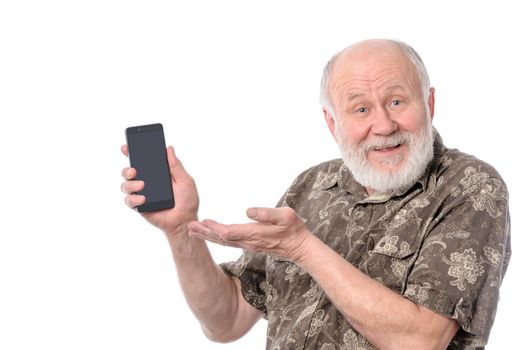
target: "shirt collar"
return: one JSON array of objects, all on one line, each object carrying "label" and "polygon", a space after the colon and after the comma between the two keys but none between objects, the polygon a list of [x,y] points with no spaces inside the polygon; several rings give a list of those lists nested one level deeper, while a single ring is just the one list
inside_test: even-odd
[{"label": "shirt collar", "polygon": [[364,186],[363,186],[357,182],[349,169],[341,159],[341,165],[335,176],[328,180],[321,186],[323,190],[327,190],[337,185],[355,197],[357,201],[373,203],[385,202],[394,197],[403,195],[416,186],[415,185],[420,184],[425,192],[430,184],[431,179],[437,178],[431,174],[436,174],[441,156],[446,150],[441,137],[437,130],[433,126],[433,134],[434,140],[433,149],[434,154],[423,175],[412,185],[405,189],[388,194],[374,194],[369,196]]}]

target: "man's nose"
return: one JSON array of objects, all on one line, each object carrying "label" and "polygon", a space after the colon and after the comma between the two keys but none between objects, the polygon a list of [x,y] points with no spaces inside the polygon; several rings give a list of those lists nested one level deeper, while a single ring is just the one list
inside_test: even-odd
[{"label": "man's nose", "polygon": [[372,132],[376,135],[381,135],[386,136],[390,135],[398,129],[398,125],[392,117],[387,109],[382,107],[376,109],[372,120],[372,124],[371,128]]}]

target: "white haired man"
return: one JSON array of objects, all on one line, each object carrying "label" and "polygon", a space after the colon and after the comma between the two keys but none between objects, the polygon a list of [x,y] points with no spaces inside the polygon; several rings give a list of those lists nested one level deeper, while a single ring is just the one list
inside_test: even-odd
[{"label": "white haired man", "polygon": [[[494,320],[500,287],[511,255],[507,188],[497,172],[489,165],[471,156],[445,147],[438,133],[432,126],[435,99],[424,64],[416,52],[405,43],[387,40],[367,40],[350,46],[333,57],[324,70],[321,87],[321,98],[325,120],[342,153],[342,159],[329,161],[310,168],[297,177],[275,208],[249,208],[246,213],[251,223],[227,225],[210,220],[197,221],[198,196],[195,184],[169,146],[167,154],[172,174],[176,208],[142,215],[165,233],[171,246],[181,285],[188,303],[208,338],[225,343],[242,337],[262,316],[268,320],[267,349],[479,349],[485,346]],[[219,265],[212,261],[205,240],[245,250],[238,261]],[[125,203],[132,208],[144,202],[144,197],[133,194],[144,187],[133,168],[125,168],[122,190],[127,194]]]}]

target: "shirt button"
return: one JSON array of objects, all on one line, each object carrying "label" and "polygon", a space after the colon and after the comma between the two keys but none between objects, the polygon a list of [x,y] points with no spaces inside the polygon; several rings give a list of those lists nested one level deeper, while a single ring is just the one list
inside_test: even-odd
[{"label": "shirt button", "polygon": [[367,243],[367,247],[368,251],[372,251],[374,249],[375,245],[374,239],[373,238],[369,238]]}]

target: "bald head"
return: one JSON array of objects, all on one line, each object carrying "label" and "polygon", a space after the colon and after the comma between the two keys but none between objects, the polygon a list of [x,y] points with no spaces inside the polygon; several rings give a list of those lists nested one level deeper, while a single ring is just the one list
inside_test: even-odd
[{"label": "bald head", "polygon": [[329,61],[324,69],[321,83],[320,96],[320,101],[322,105],[330,114],[334,115],[334,107],[330,89],[331,85],[331,78],[335,75],[341,74],[350,69],[355,68],[363,70],[365,75],[367,69],[372,69],[383,62],[395,62],[405,68],[417,75],[424,101],[428,99],[430,86],[429,78],[424,64],[417,52],[410,46],[400,41],[381,39],[373,39],[359,42],[352,45],[335,54]]}]

